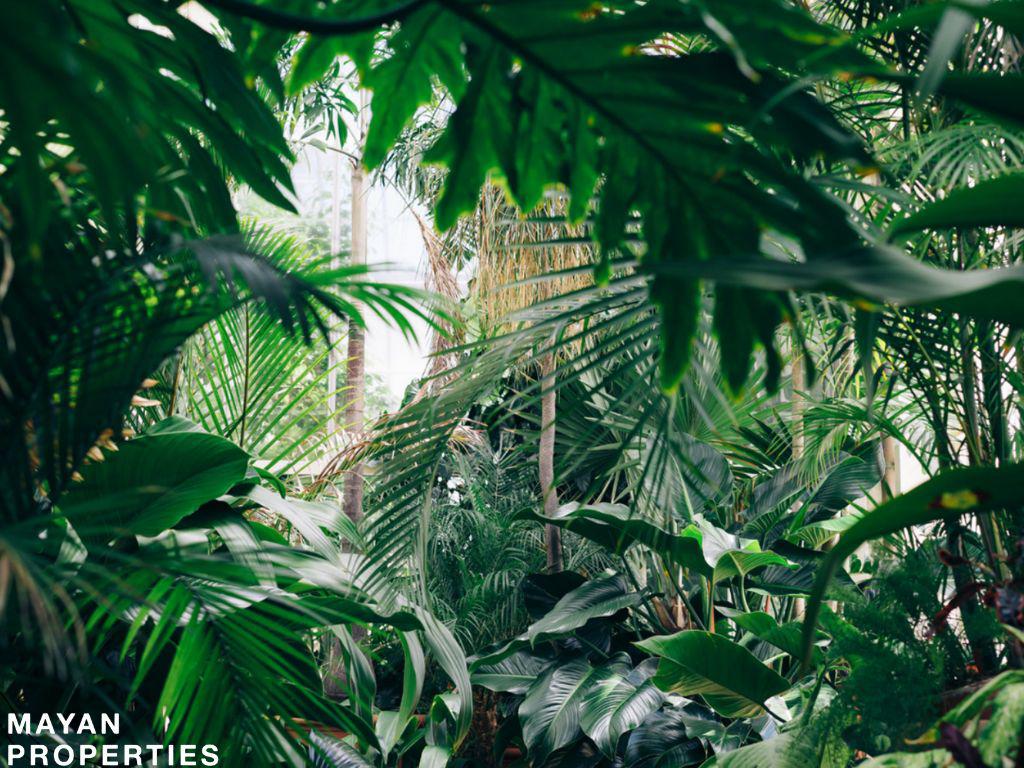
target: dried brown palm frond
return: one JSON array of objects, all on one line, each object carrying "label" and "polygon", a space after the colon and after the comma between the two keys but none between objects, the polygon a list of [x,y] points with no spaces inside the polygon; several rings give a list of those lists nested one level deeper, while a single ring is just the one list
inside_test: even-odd
[{"label": "dried brown palm frond", "polygon": [[566,198],[556,193],[549,193],[535,211],[526,216],[507,201],[504,191],[493,185],[484,187],[479,208],[479,237],[476,274],[472,287],[472,296],[477,305],[485,333],[489,335],[511,330],[516,313],[534,305],[593,285],[593,276],[585,270],[555,277],[550,276],[593,263],[592,247],[584,241],[584,226],[565,224]]},{"label": "dried brown palm frond", "polygon": [[461,315],[458,311],[461,290],[452,265],[450,241],[441,237],[434,227],[414,212],[424,243],[427,259],[426,289],[441,296],[453,310],[452,319],[438,324],[432,331],[431,350],[427,368],[423,377],[423,383],[415,397],[417,401],[436,388],[445,384],[448,379],[443,373],[451,370],[458,364],[458,354],[451,351],[465,342],[465,333]]}]

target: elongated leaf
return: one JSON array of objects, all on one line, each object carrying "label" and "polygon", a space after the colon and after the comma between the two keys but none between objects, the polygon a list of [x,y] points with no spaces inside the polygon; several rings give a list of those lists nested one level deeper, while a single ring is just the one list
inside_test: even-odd
[{"label": "elongated leaf", "polygon": [[79,534],[88,539],[106,529],[108,537],[126,534],[154,536],[171,527],[205,503],[218,497],[245,477],[250,456],[226,439],[201,432],[181,430],[142,436],[126,443],[117,451],[106,453],[103,461],[95,461],[83,469],[83,481],[62,497],[61,509],[74,523]]},{"label": "elongated leaf", "polygon": [[540,573],[530,574],[525,577],[520,585],[526,610],[531,619],[538,620],[549,613],[563,597],[586,582],[587,578],[581,574],[574,571],[560,571],[556,573]]},{"label": "elongated leaf", "polygon": [[[865,768],[940,768],[949,764],[954,761],[953,757],[946,749],[934,749],[920,752],[897,752],[880,755],[865,761],[859,765]],[[738,768],[748,768],[747,764],[742,764]],[[749,768],[753,768],[752,763]]]},{"label": "elongated leaf", "polygon": [[773,616],[762,611],[753,611],[748,613],[738,612],[730,614],[731,620],[743,629],[749,632],[760,640],[773,646],[797,659],[801,658],[802,648],[801,624],[797,622],[790,622],[780,625]]},{"label": "elongated leaf", "polygon": [[308,754],[313,768],[372,768],[373,764],[349,744],[314,731],[310,733]]},{"label": "elongated leaf", "polygon": [[552,752],[569,744],[579,735],[581,710],[588,688],[599,672],[584,659],[577,659],[555,666],[536,682],[519,707],[519,717],[522,725],[523,737],[533,759],[541,764]]},{"label": "elongated leaf", "polygon": [[505,658],[490,664],[473,664],[471,677],[473,684],[487,688],[493,691],[523,694],[533,685],[541,674],[553,663],[551,659],[535,655],[525,651],[519,651]]},{"label": "elongated leaf", "polygon": [[529,627],[526,634],[531,646],[549,639],[560,637],[582,627],[591,619],[611,616],[640,602],[641,597],[639,593],[629,591],[624,577],[616,574],[609,574],[587,582],[563,597],[547,615]]},{"label": "elongated leaf", "polygon": [[984,180],[971,187],[963,187],[952,190],[945,198],[928,204],[915,213],[897,222],[893,228],[893,234],[903,234],[926,228],[1024,227],[1024,215],[1018,203],[1024,194],[1024,174],[1016,173]]},{"label": "elongated leaf", "polygon": [[464,651],[448,628],[427,611],[418,608],[416,614],[423,626],[425,642],[438,666],[446,673],[454,686],[454,692],[446,695],[451,699],[444,704],[453,719],[453,732],[443,745],[453,750],[457,749],[469,733],[473,710],[473,698],[470,678]]},{"label": "elongated leaf", "polygon": [[659,657],[660,663],[654,682],[661,690],[687,695],[700,694],[713,709],[728,717],[748,717],[763,714],[766,700],[790,688],[790,683],[754,657],[749,651],[724,637],[712,633],[699,631],[684,631],[673,635],[653,637],[636,643],[637,647]]},{"label": "elongated leaf", "polygon": [[763,768],[767,766],[774,768],[842,768],[848,764],[850,750],[836,738],[815,725],[805,726],[797,725],[791,730],[781,733],[772,738],[717,756],[712,763],[717,768]]},{"label": "elongated leaf", "polygon": [[638,726],[664,702],[665,696],[649,678],[654,671],[654,666],[642,667],[632,671],[615,664],[607,664],[600,669],[587,692],[582,706],[581,721],[582,730],[594,741],[604,754],[610,758],[614,757],[620,737]]},{"label": "elongated leaf", "polygon": [[707,743],[718,744],[725,734],[725,725],[717,719],[715,713],[696,702],[689,702],[680,706],[658,710],[648,716],[642,724],[629,735],[625,753],[626,764],[632,768],[673,768],[677,766],[695,766],[704,763],[708,755]]},{"label": "elongated leaf", "polygon": [[550,523],[571,531],[594,541],[611,552],[621,554],[636,543],[644,544],[670,561],[687,568],[691,568],[705,575],[710,575],[712,568],[704,558],[701,546],[701,532],[693,527],[689,527],[679,534],[672,534],[639,516],[630,514],[629,508],[619,504],[596,504],[583,506],[573,503],[561,506],[556,515],[550,518],[531,511],[524,512],[522,516],[539,522]]}]

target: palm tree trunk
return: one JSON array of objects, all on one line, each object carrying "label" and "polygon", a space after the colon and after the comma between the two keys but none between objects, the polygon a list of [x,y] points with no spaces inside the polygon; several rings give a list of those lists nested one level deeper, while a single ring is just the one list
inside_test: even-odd
[{"label": "palm tree trunk", "polygon": [[[345,389],[341,394],[346,448],[351,448],[357,445],[365,428],[365,336],[363,328],[355,322],[349,321]],[[352,164],[351,181],[351,247],[350,260],[353,265],[365,265],[367,261],[367,239],[366,174],[361,162],[357,161]],[[337,637],[331,634],[328,640],[328,668],[324,680],[324,690],[327,697],[341,700],[347,693],[347,685],[344,652]],[[357,462],[345,473],[342,496],[342,511],[352,522],[358,524],[363,516],[364,471],[362,462]],[[359,143],[360,154],[365,141],[367,104],[365,92],[360,92]],[[357,643],[367,635],[362,627],[353,626],[351,630],[352,637]]]},{"label": "palm tree trunk", "polygon": [[[556,381],[554,352],[545,354],[540,360],[541,380],[541,432],[538,457],[540,483],[544,501],[545,516],[552,517],[556,514],[559,504],[554,475],[554,458],[556,415],[556,396],[555,387]],[[560,529],[549,523],[545,528],[545,542],[548,572],[554,573],[563,570],[563,558]]]},{"label": "palm tree trunk", "polygon": [[[336,453],[342,449],[339,439],[340,426],[338,422],[340,382],[339,370],[342,363],[340,351],[342,336],[339,326],[332,325],[328,336],[330,347],[328,354],[327,403],[328,416],[327,425],[328,446]],[[331,257],[330,265],[333,270],[342,267],[340,255],[342,251],[341,189],[342,161],[340,153],[333,153],[332,158],[332,172],[333,180],[329,250]]]},{"label": "palm tree trunk", "polygon": [[[348,330],[348,354],[346,368],[346,386],[344,402],[345,428],[347,439],[351,446],[357,443],[365,428],[365,337],[363,328],[351,321]],[[352,167],[351,184],[351,264],[364,266],[367,262],[367,239],[366,174],[361,162],[355,162]],[[359,522],[363,515],[364,476],[362,463],[355,463],[345,477],[343,496],[343,512],[355,523]],[[360,148],[365,137],[366,115],[366,98],[361,92],[360,105]]]}]

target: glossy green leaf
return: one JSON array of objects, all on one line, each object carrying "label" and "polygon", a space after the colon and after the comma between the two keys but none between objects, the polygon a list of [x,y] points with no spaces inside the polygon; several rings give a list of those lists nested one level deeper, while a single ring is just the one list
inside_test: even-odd
[{"label": "glossy green leaf", "polygon": [[104,461],[95,461],[82,470],[83,480],[62,497],[60,508],[74,523],[77,531],[87,540],[102,534],[109,537],[127,534],[155,536],[197,510],[203,504],[220,496],[245,477],[249,456],[231,442],[218,436],[196,431],[179,430],[142,436],[124,443],[117,452],[105,452]]},{"label": "glossy green leaf", "polygon": [[551,659],[540,657],[525,651],[520,651],[490,664],[473,664],[471,674],[473,684],[493,691],[517,694],[524,694],[535,683],[538,678],[552,663]]},{"label": "glossy green leaf", "polygon": [[880,755],[867,760],[860,764],[865,768],[941,768],[950,764],[954,759],[950,753],[944,749],[933,749],[919,752],[897,752]]},{"label": "glossy green leaf", "polygon": [[850,759],[850,750],[831,734],[816,725],[807,726],[797,723],[790,729],[767,740],[749,745],[717,756],[710,764],[716,768],[844,768]]},{"label": "glossy green leaf", "polygon": [[463,78],[460,48],[461,40],[459,20],[439,6],[432,6],[415,13],[404,22],[389,42],[394,54],[372,70],[365,83],[373,92],[371,107],[373,116],[363,152],[363,162],[370,170],[379,166],[405,126],[419,108],[432,100],[434,79],[437,75],[460,97]]},{"label": "glossy green leaf", "polygon": [[548,614],[530,626],[526,634],[531,645],[562,636],[582,627],[592,619],[611,616],[623,610],[638,605],[642,596],[638,593],[629,591],[624,577],[617,574],[608,574],[587,582],[560,599]]},{"label": "glossy green leaf", "polygon": [[661,709],[649,715],[641,725],[629,734],[624,756],[625,764],[633,768],[673,768],[677,766],[697,766],[704,763],[709,753],[708,744],[714,744],[716,748],[725,734],[725,726],[712,712],[696,702],[688,702],[679,706]]},{"label": "glossy green leaf", "polygon": [[701,695],[710,706],[727,717],[748,717],[763,714],[765,701],[789,689],[790,683],[756,658],[749,651],[724,637],[713,633],[693,630],[681,632],[673,635],[652,637],[635,643],[638,647],[660,658],[659,669],[653,680],[661,690],[685,695]]},{"label": "glossy green leaf", "polygon": [[899,221],[893,227],[894,234],[902,234],[928,228],[1024,227],[1024,216],[1018,202],[1024,194],[1024,173],[1017,173],[984,180],[971,187],[955,188],[940,200],[927,204],[918,211]]},{"label": "glossy green leaf", "polygon": [[644,722],[648,715],[660,707],[666,697],[649,678],[653,671],[653,666],[649,669],[641,667],[630,671],[627,658],[618,664],[614,662],[603,665],[595,676],[583,702],[580,722],[582,730],[592,739],[608,758],[614,757],[620,737],[629,732]]},{"label": "glossy green leaf", "polygon": [[734,612],[727,614],[736,625],[750,633],[760,640],[773,646],[797,659],[801,658],[802,650],[802,643],[801,624],[795,621],[785,623],[780,625],[773,616],[762,611],[752,611],[750,612]]},{"label": "glossy green leaf", "polygon": [[[472,670],[490,668],[513,655],[548,641],[558,640],[585,629],[592,620],[608,618],[639,604],[642,598],[640,593],[628,591],[625,579],[620,575],[609,573],[592,580],[585,581],[579,586],[560,597],[551,608],[524,632],[503,645],[483,650],[473,661]],[[550,580],[560,580],[566,574],[554,574],[541,577]],[[568,583],[575,583],[576,579],[572,578]]]},{"label": "glossy green leaf", "polygon": [[544,676],[537,680],[519,707],[519,717],[522,725],[523,737],[533,759],[541,764],[552,752],[569,744],[577,738],[580,732],[580,717],[587,690],[599,671],[584,659],[576,659],[552,667]]},{"label": "glossy green leaf", "polygon": [[609,551],[620,555],[636,543],[645,545],[678,565],[702,572],[711,573],[702,553],[700,532],[694,527],[688,527],[678,534],[672,534],[651,522],[631,513],[628,506],[604,503],[585,505],[572,503],[561,506],[555,516],[549,518],[529,510],[525,511],[522,516],[539,522],[550,523],[596,542]]}]

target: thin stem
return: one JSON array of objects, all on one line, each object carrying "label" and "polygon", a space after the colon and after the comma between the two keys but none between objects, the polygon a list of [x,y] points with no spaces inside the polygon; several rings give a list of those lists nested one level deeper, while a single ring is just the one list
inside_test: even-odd
[{"label": "thin stem", "polygon": [[746,595],[745,586],[745,574],[741,574],[739,578],[739,594],[742,606],[745,612],[749,613],[750,609]]},{"label": "thin stem", "polygon": [[[619,557],[628,578],[637,592],[642,594],[643,590],[632,568],[624,554]],[[662,623],[652,611],[645,600],[642,604],[648,613],[648,619],[651,623],[652,628],[658,628]]]},{"label": "thin stem", "polygon": [[250,372],[251,360],[250,343],[251,345],[250,311],[247,306],[243,309],[244,317],[244,358],[243,387],[240,420],[239,446],[244,447],[245,441],[246,425],[249,407]]}]

